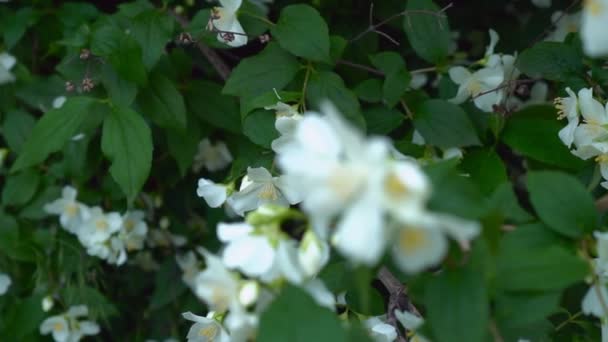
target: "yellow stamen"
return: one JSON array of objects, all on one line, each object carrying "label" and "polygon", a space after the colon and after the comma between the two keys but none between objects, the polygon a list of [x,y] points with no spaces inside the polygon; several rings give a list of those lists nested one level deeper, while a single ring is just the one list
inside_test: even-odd
[{"label": "yellow stamen", "polygon": [[105,231],[107,230],[109,226],[107,222],[105,220],[101,219],[102,220],[98,220],[95,222],[95,226],[98,231]]},{"label": "yellow stamen", "polygon": [[404,227],[401,231],[399,237],[399,246],[401,250],[407,254],[414,254],[418,251],[424,248],[428,243],[428,237],[424,229],[413,227]]},{"label": "yellow stamen", "polygon": [[273,201],[278,199],[278,194],[277,190],[272,183],[268,183],[264,184],[261,190],[258,195],[259,199],[269,200],[273,200]]},{"label": "yellow stamen", "polygon": [[596,0],[585,0],[584,5],[591,15],[595,16],[599,16],[604,10],[603,6],[600,1]]},{"label": "yellow stamen", "polygon": [[64,326],[63,324],[58,322],[53,325],[53,330],[57,332],[59,332],[63,331],[65,327]]},{"label": "yellow stamen", "polygon": [[208,341],[213,341],[214,339],[218,334],[218,329],[217,327],[213,325],[209,325],[199,330],[199,336],[203,337],[207,337]]},{"label": "yellow stamen", "polygon": [[77,205],[72,203],[72,204],[67,205],[65,209],[65,213],[69,216],[72,217],[76,215],[78,211],[78,207]]}]

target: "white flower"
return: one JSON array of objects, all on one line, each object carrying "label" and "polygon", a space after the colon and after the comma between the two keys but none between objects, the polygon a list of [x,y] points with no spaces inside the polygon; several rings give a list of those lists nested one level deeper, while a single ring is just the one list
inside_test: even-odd
[{"label": "white flower", "polygon": [[16,63],[16,58],[13,56],[5,52],[0,53],[0,85],[13,82],[15,81],[15,77],[10,71]]},{"label": "white flower", "polygon": [[604,307],[603,303],[607,303],[608,297],[608,291],[605,284],[593,284],[589,289],[583,299],[581,304],[582,312],[587,315],[592,315],[599,318],[603,318],[608,317],[608,313]]},{"label": "white flower", "polygon": [[76,342],[88,335],[96,335],[101,331],[97,323],[90,321],[80,321],[79,318],[88,315],[88,308],[83,305],[79,306],[73,306],[64,314],[50,317],[43,321],[40,327],[40,333],[44,335],[51,333],[55,341],[60,342]]},{"label": "white flower", "polygon": [[[458,104],[464,103],[469,97],[474,97],[474,103],[480,109],[487,112],[493,112],[493,106],[499,104],[503,97],[504,92],[499,89],[495,91],[490,91],[497,88],[504,80],[504,71],[502,67],[498,66],[488,67],[477,70],[473,73],[461,66],[457,66],[449,69],[449,75],[453,82],[460,86],[455,97],[448,101]],[[484,93],[484,95],[478,95]]]},{"label": "white flower", "polygon": [[567,118],[568,122],[567,126],[562,129],[558,134],[560,139],[566,146],[570,147],[574,140],[574,136],[575,130],[578,126],[579,122],[578,100],[576,95],[569,87],[565,89],[569,96],[562,98],[556,98],[554,101],[555,106],[558,111],[558,119]]},{"label": "white flower", "polygon": [[216,208],[220,206],[226,201],[228,188],[222,184],[217,184],[212,181],[207,179],[201,178],[198,182],[197,195],[204,198],[208,205],[213,208]]},{"label": "white flower", "polygon": [[568,34],[571,33],[578,32],[581,20],[581,12],[577,12],[572,14],[566,14],[560,11],[556,11],[558,12],[554,12],[551,18],[552,23],[556,26],[555,30],[544,40],[549,41],[563,42]]},{"label": "white flower", "polygon": [[571,153],[585,160],[608,152],[608,130],[604,127],[608,122],[608,109],[604,108],[601,103],[593,98],[591,88],[581,89],[578,94],[578,104],[585,123],[576,127],[574,134],[574,144],[578,148]]},{"label": "white flower", "polygon": [[385,316],[378,316],[369,318],[363,322],[368,331],[375,342],[391,342],[396,340],[398,335],[396,329],[392,325],[385,323]]},{"label": "white flower", "polygon": [[125,263],[127,259],[127,256],[125,243],[122,239],[117,236],[112,236],[109,241],[108,250],[108,255],[106,259],[108,263],[117,265],[119,266]]},{"label": "white flower", "polygon": [[186,312],[181,315],[186,319],[195,322],[190,329],[187,336],[187,341],[190,342],[231,342],[230,337],[218,321],[212,318],[197,316],[190,312]]},{"label": "white flower", "polygon": [[254,227],[246,223],[231,223],[233,224],[219,223],[217,229],[218,238],[223,242],[227,244],[222,254],[222,259],[227,268],[237,269],[246,275],[252,277],[261,277],[270,271],[274,263],[276,252],[267,236],[258,233],[254,231]]},{"label": "white flower", "polygon": [[183,272],[182,279],[189,287],[194,287],[196,277],[200,271],[199,261],[196,256],[194,252],[190,251],[188,253],[176,256],[176,262]]},{"label": "white flower", "polygon": [[232,310],[240,307],[239,296],[240,285],[237,275],[228,270],[219,258],[202,249],[201,253],[205,256],[206,268],[196,276],[194,290],[195,294],[204,301],[206,302],[210,309],[222,313],[229,309]]},{"label": "white flower", "polygon": [[232,162],[233,158],[225,143],[221,141],[217,142],[214,146],[207,138],[201,141],[198,146],[198,152],[195,156],[192,168],[194,172],[199,172],[203,166],[208,170],[212,172],[218,171],[227,167]]},{"label": "white flower", "polygon": [[273,177],[268,170],[262,167],[256,168],[248,168],[247,175],[243,180],[239,191],[232,194],[227,200],[228,205],[230,205],[234,212],[241,216],[246,212],[256,209],[265,204],[273,204],[287,207],[291,204],[295,204],[299,202],[299,196],[291,190],[284,176],[277,177]]},{"label": "white flower", "polygon": [[409,87],[413,89],[419,89],[423,87],[427,84],[428,80],[428,75],[425,73],[415,73],[417,74],[413,74],[410,82]]},{"label": "white flower", "polygon": [[237,12],[241,5],[242,0],[218,0],[223,7],[214,7],[212,11],[212,16],[211,23],[214,28],[223,32],[219,32],[217,37],[219,41],[233,47],[238,47],[247,44],[247,37],[240,23],[237,18]]},{"label": "white flower", "polygon": [[304,273],[308,277],[314,277],[323,267],[328,262],[330,254],[329,246],[326,241],[319,239],[313,230],[307,230],[304,235],[298,250],[298,260]]},{"label": "white flower", "polygon": [[108,213],[104,213],[100,207],[95,207],[90,209],[90,217],[87,221],[83,223],[81,228],[78,232],[78,237],[81,243],[85,246],[91,246],[99,243],[103,243],[110,239],[111,235],[121,230],[122,223],[122,219],[121,215],[115,212]]},{"label": "white flower", "polygon": [[48,295],[44,297],[41,304],[43,311],[46,312],[50,311],[54,306],[54,301],[52,297],[53,296]]},{"label": "white flower", "polygon": [[608,0],[588,0],[584,2],[581,27],[581,38],[583,45],[583,49],[586,54],[592,57],[598,57],[608,54],[608,37],[605,33],[608,28]]},{"label": "white flower", "polygon": [[594,268],[597,275],[606,279],[608,279],[608,232],[603,232],[595,231],[594,236],[597,241],[597,248],[598,256],[595,260]]},{"label": "white flower", "polygon": [[0,273],[0,296],[4,295],[8,290],[12,283],[12,281],[8,274],[2,273]]},{"label": "white flower", "polygon": [[325,285],[320,279],[316,278],[317,279],[311,279],[301,286],[313,299],[319,306],[325,307],[333,311],[335,310],[336,302],[336,298],[334,294],[330,291],[329,291]]},{"label": "white flower", "polygon": [[282,135],[274,140],[271,145],[272,149],[277,153],[281,153],[283,148],[289,144],[293,139],[296,128],[298,123],[302,117],[297,110],[298,105],[289,105],[279,101],[276,105],[264,107],[264,109],[271,110],[275,110],[277,118],[275,122],[275,129]]},{"label": "white flower", "polygon": [[408,336],[410,341],[419,342],[429,342],[426,338],[415,332],[424,322],[422,318],[404,310],[404,311],[395,310],[394,313],[398,320],[408,332]]},{"label": "white flower", "polygon": [[547,8],[551,7],[552,1],[553,0],[531,0],[533,4],[537,7],[542,8]]},{"label": "white flower", "polygon": [[68,99],[64,96],[59,96],[54,99],[52,103],[52,107],[56,109],[61,108],[66,101]]},{"label": "white flower", "polygon": [[62,197],[44,206],[45,211],[50,214],[60,215],[60,222],[62,227],[72,233],[77,233],[83,223],[90,218],[90,213],[88,207],[76,201],[77,190],[70,186],[64,186],[62,193]]},{"label": "white flower", "polygon": [[133,211],[127,211],[122,218],[122,226],[120,232],[121,239],[124,243],[127,250],[130,251],[143,249],[148,230],[148,224],[144,221],[145,213],[140,210],[135,210]]}]

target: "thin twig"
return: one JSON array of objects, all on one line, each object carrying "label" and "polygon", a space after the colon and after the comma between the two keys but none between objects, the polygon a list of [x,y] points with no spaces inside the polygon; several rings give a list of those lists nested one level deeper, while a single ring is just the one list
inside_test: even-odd
[{"label": "thin twig", "polygon": [[537,81],[538,80],[530,79],[525,79],[523,80],[512,80],[505,82],[494,88],[477,94],[471,97],[471,101],[477,98],[482,96],[502,89],[510,86],[513,84],[522,84],[533,83]]},{"label": "thin twig", "polygon": [[[405,10],[401,12],[395,14],[386,19],[383,20],[376,24],[373,24],[373,2],[370,6],[370,13],[369,18],[370,22],[368,28],[363,31],[357,35],[353,38],[349,40],[349,43],[355,42],[361,38],[368,33],[373,32],[379,33],[378,28],[395,19],[402,16],[407,16],[413,14],[420,14],[431,15],[435,16],[439,18],[444,18],[445,16],[444,12],[453,6],[453,3],[450,3],[443,8],[438,11],[422,10]],[[398,44],[394,39],[390,38],[391,42]],[[381,35],[385,37],[389,35],[385,34],[385,33]]]},{"label": "thin twig", "polygon": [[[229,66],[224,62],[214,50],[200,42],[195,42],[196,46],[203,55],[210,63],[222,79],[225,81],[227,80],[230,74],[231,70]],[[185,18],[176,13],[172,10],[168,11],[176,20],[185,31],[189,26],[189,21]]]},{"label": "thin twig", "polygon": [[377,277],[386,289],[389,294],[387,309],[387,323],[393,326],[398,333],[398,337],[397,341],[402,342],[408,341],[406,337],[408,332],[405,328],[405,336],[402,335],[398,326],[397,319],[395,315],[395,310],[406,311],[419,317],[421,316],[419,312],[410,300],[409,296],[407,294],[407,287],[403,284],[394,276],[390,270],[384,266],[379,270]]},{"label": "thin twig", "polygon": [[348,61],[340,59],[341,60],[337,60],[336,64],[344,65],[366,71],[378,76],[385,76],[385,74],[381,71],[368,66]]}]

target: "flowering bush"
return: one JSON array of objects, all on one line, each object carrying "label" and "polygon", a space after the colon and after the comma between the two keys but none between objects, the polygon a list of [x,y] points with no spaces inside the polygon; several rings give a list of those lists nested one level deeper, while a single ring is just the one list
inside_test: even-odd
[{"label": "flowering bush", "polygon": [[157,1],[139,0],[131,2],[0,2],[0,341],[322,341],[608,341],[608,150],[608,0],[465,1],[317,1],[295,3],[281,0]]}]

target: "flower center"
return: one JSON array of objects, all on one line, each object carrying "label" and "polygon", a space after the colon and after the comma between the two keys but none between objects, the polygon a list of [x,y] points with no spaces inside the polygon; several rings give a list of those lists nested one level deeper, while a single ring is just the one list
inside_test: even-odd
[{"label": "flower center", "polygon": [[65,209],[65,212],[68,216],[73,217],[77,214],[78,210],[78,206],[76,204],[72,203],[70,204],[68,204]]},{"label": "flower center", "polygon": [[218,332],[218,328],[214,325],[209,325],[199,330],[199,336],[204,337],[206,337],[209,341],[213,341],[213,339],[217,336]]},{"label": "flower center", "polygon": [[428,244],[428,237],[424,229],[413,227],[405,227],[400,231],[399,242],[399,246],[401,250],[407,254],[414,254]]},{"label": "flower center", "polygon": [[60,332],[64,330],[64,328],[65,328],[63,323],[58,322],[53,325],[53,330],[57,332]]},{"label": "flower center", "polygon": [[258,195],[259,198],[265,200],[269,200],[274,201],[278,199],[278,192],[277,190],[272,183],[268,182],[262,186],[262,188]]},{"label": "flower center", "polygon": [[107,230],[109,226],[107,222],[104,220],[97,220],[95,224],[95,226],[97,230],[102,232]]},{"label": "flower center", "polygon": [[335,167],[328,180],[328,184],[333,192],[343,201],[347,200],[358,190],[365,180],[368,172],[364,169],[359,167],[348,167],[341,165]]},{"label": "flower center", "polygon": [[608,162],[608,154],[602,154],[604,155],[600,155],[595,158],[595,161],[599,163],[604,163]]},{"label": "flower center", "polygon": [[599,16],[604,10],[603,5],[597,0],[586,0],[584,4],[586,9],[588,10],[591,15],[595,16]]},{"label": "flower center", "polygon": [[135,222],[133,221],[134,220],[128,219],[124,221],[124,226],[126,231],[129,232],[133,230],[135,226]]},{"label": "flower center", "polygon": [[467,89],[471,95],[475,96],[481,92],[481,83],[477,80],[472,80],[468,83],[467,88]]},{"label": "flower center", "polygon": [[392,173],[387,176],[384,182],[384,187],[386,192],[392,197],[399,198],[403,198],[407,196],[410,192],[408,188],[400,179],[396,174]]}]

